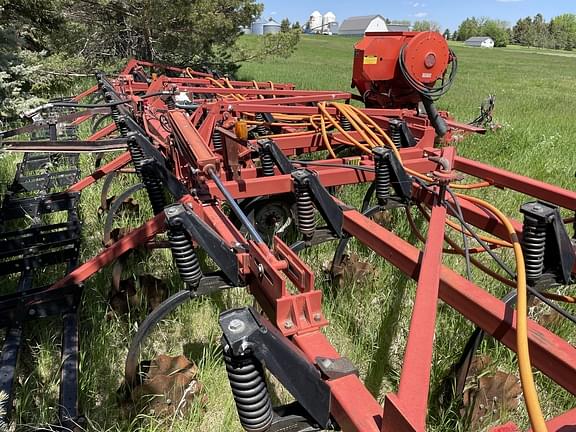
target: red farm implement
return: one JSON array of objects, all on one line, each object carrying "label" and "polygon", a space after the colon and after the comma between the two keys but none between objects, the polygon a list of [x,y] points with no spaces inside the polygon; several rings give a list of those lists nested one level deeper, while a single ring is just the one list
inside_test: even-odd
[{"label": "red farm implement", "polygon": [[[534,431],[565,431],[576,425],[576,410],[543,422],[534,388],[531,367],[536,368],[572,394],[576,394],[576,349],[566,341],[527,317],[527,298],[533,295],[572,318],[555,304],[554,287],[573,283],[576,248],[559,210],[576,212],[576,193],[459,156],[451,143],[455,134],[486,132],[480,125],[461,124],[435,108],[434,101],[448,90],[456,74],[457,58],[436,33],[368,34],[355,48],[353,84],[360,93],[359,97],[347,92],[296,90],[293,85],[228,79],[215,74],[133,61],[114,79],[98,74],[95,87],[70,100],[50,102],[26,114],[34,120],[30,125],[1,134],[3,149],[25,154],[0,210],[4,230],[0,235],[1,275],[20,275],[16,292],[0,297],[0,324],[8,329],[0,361],[0,389],[8,395],[7,407],[12,407],[14,374],[25,321],[50,316],[62,316],[63,331],[59,426],[68,429],[83,425],[78,402],[78,309],[84,281],[131,250],[153,243],[165,235],[185,289],[168,298],[147,316],[131,345],[124,369],[128,389],[137,382],[139,351],[151,328],[184,302],[232,287],[246,287],[260,307],[228,310],[220,316],[223,354],[241,425],[248,431],[426,431],[438,299],[478,326],[457,365],[457,376],[466,376],[472,356],[484,334],[492,337],[517,353],[524,396]],[[332,268],[340,264],[351,237],[356,239],[418,283],[398,390],[386,396],[383,406],[364,385],[355,366],[335,349],[321,329],[328,326],[314,274],[298,252],[325,242],[337,242]],[[103,204],[115,175],[121,172],[137,176],[140,182],[110,203],[103,239],[109,246],[83,263],[79,262],[80,224],[77,213],[81,192],[100,180],[106,183],[101,196]],[[120,203],[140,188],[147,191],[155,216],[119,239],[112,239],[112,221]],[[442,264],[443,252],[463,255],[468,263],[512,290],[507,299],[498,299],[464,273]],[[485,190],[505,189],[528,196],[521,221],[511,219],[478,196]],[[370,217],[394,209],[403,210],[416,235],[424,242],[422,250]],[[264,368],[277,378],[296,400],[289,407],[273,407],[266,386]],[[368,185],[361,209],[355,209],[336,198],[335,187]],[[116,152],[111,162],[98,161],[94,172],[81,179],[77,159],[84,153]],[[63,277],[39,287],[33,284],[34,271],[64,262]],[[200,248],[215,264],[219,271],[204,273],[196,252]],[[90,121],[94,127],[90,138],[78,140],[74,128]],[[413,223],[412,211],[419,211],[429,222],[426,236]],[[12,221],[31,217],[35,222],[25,229],[9,230]],[[43,215],[66,212],[65,222],[43,223]],[[446,236],[449,229],[462,232],[465,246],[459,246]],[[514,252],[516,267],[512,268],[499,256],[501,250]],[[285,234],[287,225],[297,231],[299,239],[288,246]],[[44,139],[18,140],[20,136],[48,132]],[[350,103],[353,98],[366,103],[362,109]],[[494,258],[498,271],[481,259]],[[494,430],[518,430],[510,424]]]}]

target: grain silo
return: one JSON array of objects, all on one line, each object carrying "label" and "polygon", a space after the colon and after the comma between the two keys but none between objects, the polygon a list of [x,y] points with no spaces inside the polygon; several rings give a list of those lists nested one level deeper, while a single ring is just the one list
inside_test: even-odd
[{"label": "grain silo", "polygon": [[310,16],[308,24],[309,31],[312,33],[320,33],[322,29],[322,22],[323,18],[321,13],[318,11],[314,11]]},{"label": "grain silo", "polygon": [[322,29],[321,33],[324,34],[331,34],[331,32],[330,28],[335,26],[331,23],[336,23],[336,17],[333,12],[328,12],[322,16]]},{"label": "grain silo", "polygon": [[252,33],[253,34],[258,35],[262,35],[263,33],[263,27],[266,22],[260,18],[259,18],[254,22],[253,22],[251,27]]},{"label": "grain silo", "polygon": [[268,22],[263,25],[263,33],[264,35],[268,34],[272,34],[279,33],[281,29],[281,24],[271,18]]}]

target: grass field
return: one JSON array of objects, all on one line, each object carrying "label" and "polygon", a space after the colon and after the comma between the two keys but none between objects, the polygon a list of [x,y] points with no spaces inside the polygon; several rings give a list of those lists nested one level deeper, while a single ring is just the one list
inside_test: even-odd
[{"label": "grass field", "polygon": [[[456,44],[455,49],[459,59],[459,75],[450,93],[439,102],[439,107],[450,111],[456,118],[466,121],[476,117],[480,102],[489,94],[496,94],[496,119],[504,127],[483,137],[470,137],[457,145],[460,154],[574,190],[576,159],[576,136],[575,119],[576,57],[545,55],[518,48],[486,50],[466,48]],[[116,391],[121,383],[124,360],[129,342],[146,310],[136,307],[128,316],[107,318],[106,299],[110,284],[110,269],[95,276],[86,285],[82,311],[81,407],[89,422],[89,431],[241,431],[219,351],[218,313],[231,307],[251,304],[250,298],[240,290],[187,304],[159,326],[147,347],[147,353],[185,354],[199,365],[199,380],[204,385],[205,405],[196,403],[186,418],[154,419],[146,412],[130,417],[117,404]],[[353,242],[350,249],[374,269],[359,282],[352,281],[340,290],[330,285],[321,270],[333,250],[328,244],[306,252],[306,260],[312,263],[325,296],[325,312],[332,324],[325,332],[337,348],[357,365],[370,391],[382,401],[386,392],[396,390],[415,286],[373,253]],[[349,90],[354,39],[339,37],[305,37],[293,57],[243,65],[239,72],[240,78],[295,83],[298,88]],[[57,413],[51,408],[57,405],[59,362],[59,336],[55,321],[45,321],[39,326],[29,327],[28,348],[22,353],[18,380],[16,420],[19,424],[37,425],[51,422]],[[437,385],[459,354],[473,327],[442,304],[439,310],[432,384]],[[82,195],[82,216],[86,224],[82,256],[88,257],[101,247],[102,219],[97,214],[99,191],[96,187]],[[180,286],[167,252],[156,252],[150,257],[135,256],[125,276],[149,272],[167,281],[173,292]],[[537,383],[545,415],[552,416],[576,405],[575,399],[536,372]],[[459,420],[458,406],[429,413],[429,431],[468,431]],[[513,354],[488,338],[480,348],[504,371],[516,373],[516,362]],[[521,218],[517,210],[526,197],[501,191],[491,192],[483,197],[496,203],[512,217]],[[518,409],[502,413],[499,422],[514,421],[526,428],[527,418],[522,403]],[[552,328],[575,344],[576,336],[572,326],[558,322]],[[391,224],[407,238],[409,234],[401,213],[391,215]],[[361,187],[342,192],[345,201],[356,203],[361,199]],[[500,297],[507,291],[504,287],[491,284],[489,290]],[[462,262],[454,257],[444,261],[462,270]],[[2,182],[10,180],[13,174],[2,169]],[[474,271],[474,280],[481,284],[488,280]],[[119,222],[137,225],[133,217]],[[277,397],[284,401],[287,395],[279,390]],[[83,166],[87,171],[92,160],[86,159]],[[118,184],[118,191],[131,183]],[[4,167],[13,160],[5,157]]]}]

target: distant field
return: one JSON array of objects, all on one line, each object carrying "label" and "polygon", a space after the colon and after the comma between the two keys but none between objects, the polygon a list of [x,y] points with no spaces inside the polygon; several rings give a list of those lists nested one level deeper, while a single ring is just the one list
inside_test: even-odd
[{"label": "distant field", "polygon": [[[575,190],[576,144],[576,58],[562,55],[534,55],[533,50],[517,48],[485,50],[462,47],[456,44],[454,48],[459,58],[459,73],[452,91],[437,104],[464,122],[476,117],[480,103],[489,94],[496,94],[496,120],[504,126],[495,133],[468,138],[458,145],[458,153]],[[87,283],[82,318],[81,406],[89,421],[89,431],[193,431],[200,432],[241,431],[219,351],[218,313],[230,307],[251,304],[250,298],[239,290],[186,305],[160,326],[148,347],[149,352],[184,353],[199,364],[199,379],[203,384],[207,402],[206,407],[194,406],[191,415],[185,419],[156,420],[143,413],[130,421],[118,407],[115,393],[121,382],[123,363],[128,344],[145,312],[137,308],[127,317],[107,319],[106,298],[110,283],[110,269],[96,276]],[[327,245],[307,251],[306,257],[317,271],[317,280],[325,295],[325,312],[332,323],[326,332],[339,350],[357,365],[369,389],[382,401],[386,392],[396,390],[415,286],[373,253],[353,242],[351,249],[374,270],[360,282],[338,289],[331,286],[322,272],[323,264],[331,258],[332,247]],[[243,65],[239,72],[240,78],[292,82],[300,88],[350,90],[354,38],[303,36],[297,52],[291,57]],[[47,326],[33,329],[30,339],[30,352],[24,353],[19,382],[19,395],[27,395],[18,400],[17,422],[32,425],[48,422],[56,414],[47,407],[56,406],[59,363],[58,334]],[[473,327],[447,308],[440,306],[432,384],[437,384],[456,359]],[[98,188],[83,195],[82,215],[85,221],[84,257],[90,257],[101,245],[102,221],[97,214]],[[133,259],[126,274],[149,272],[167,281],[174,291],[179,283],[167,254],[156,252],[150,260]],[[545,414],[551,416],[576,405],[575,399],[536,373],[537,381]],[[456,406],[448,410],[429,413],[429,431],[464,431]],[[514,373],[516,366],[514,355],[490,340],[482,344],[482,351],[493,358],[503,370]],[[517,218],[522,198],[512,194],[492,192],[486,197]],[[527,427],[526,409],[522,405],[517,410],[503,414],[500,422],[511,420]],[[576,344],[576,336],[573,327],[558,323],[553,329]],[[390,223],[407,235],[402,213],[392,214]],[[356,202],[361,198],[362,188],[351,188],[343,193],[346,200]],[[493,284],[489,289],[498,296],[507,290]],[[461,268],[462,262],[451,258],[446,260]],[[475,281],[486,281],[474,271]],[[91,161],[85,160],[86,172]],[[279,399],[287,396],[280,391]]]}]

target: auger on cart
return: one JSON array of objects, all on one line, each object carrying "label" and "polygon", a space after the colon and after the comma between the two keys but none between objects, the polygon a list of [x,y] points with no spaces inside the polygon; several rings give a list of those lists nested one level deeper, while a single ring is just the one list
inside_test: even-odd
[{"label": "auger on cart", "polygon": [[[1,134],[3,150],[27,153],[11,192],[25,191],[33,193],[14,211],[14,195],[5,198],[2,208],[2,258],[18,257],[1,268],[22,275],[16,293],[0,297],[1,323],[9,329],[0,363],[0,384],[10,398],[23,321],[62,314],[64,330],[60,425],[68,429],[83,423],[77,404],[78,344],[76,315],[83,282],[136,247],[145,246],[164,233],[185,288],[167,299],[141,322],[126,359],[125,376],[128,391],[137,381],[139,350],[153,326],[186,301],[233,287],[246,287],[260,307],[229,310],[220,316],[223,356],[242,427],[247,431],[425,431],[438,298],[478,326],[457,367],[465,373],[482,334],[489,335],[517,353],[524,395],[534,431],[559,431],[576,421],[576,409],[544,422],[534,390],[531,365],[576,395],[576,348],[527,317],[527,295],[533,295],[575,320],[555,304],[554,286],[573,283],[576,259],[573,240],[559,210],[576,211],[576,193],[459,156],[450,142],[454,132],[485,133],[483,128],[457,123],[446,112],[438,112],[432,102],[448,90],[456,72],[456,56],[436,33],[369,34],[356,46],[353,81],[367,107],[362,110],[349,102],[355,97],[347,92],[297,90],[290,84],[234,80],[209,73],[133,61],[114,79],[98,74],[96,86],[69,101],[51,102],[30,113],[37,123]],[[322,329],[328,325],[313,272],[297,253],[324,242],[338,242],[332,267],[339,264],[351,237],[358,240],[418,283],[398,391],[386,395],[383,407],[362,383],[356,367],[330,344]],[[80,192],[104,178],[103,203],[116,173],[134,173],[141,182],[111,202],[104,235],[110,246],[80,265],[78,261],[79,222],[75,216]],[[155,216],[114,242],[110,234],[114,212],[126,197],[145,188]],[[370,218],[389,209],[402,209],[411,223],[414,209],[430,221],[426,237],[412,222],[413,233],[425,243],[422,250]],[[503,302],[457,271],[442,264],[442,252],[462,254],[471,265],[510,288],[512,294]],[[522,208],[523,222],[515,221],[474,193],[486,188],[507,189],[532,197]],[[67,262],[67,275],[38,288],[27,283],[31,271],[58,262]],[[86,152],[119,152],[110,162],[99,161],[93,174],[78,180],[77,155]],[[294,396],[294,404],[274,408],[266,387],[265,368]],[[333,187],[368,184],[361,210],[342,203]],[[94,131],[88,139],[60,139],[57,125],[77,126],[92,119]],[[34,214],[30,228],[10,232],[7,215]],[[58,227],[43,225],[41,216],[55,210],[69,212],[68,221]],[[206,273],[198,259],[198,248],[216,264],[217,271]],[[19,136],[48,128],[49,140],[16,140]],[[500,250],[513,250],[517,268],[511,268],[499,255]],[[449,228],[463,233],[463,248],[446,236]],[[39,179],[22,177],[32,166],[42,170]],[[483,255],[495,259],[505,276],[487,264]],[[68,163],[74,167],[73,173],[52,171]],[[470,249],[471,238],[481,246]],[[291,236],[299,237],[289,246]]]}]

